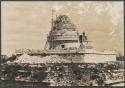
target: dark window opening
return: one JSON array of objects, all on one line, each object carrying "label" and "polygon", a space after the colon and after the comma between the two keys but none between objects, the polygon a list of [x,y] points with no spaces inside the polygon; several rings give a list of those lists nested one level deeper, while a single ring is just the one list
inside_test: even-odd
[{"label": "dark window opening", "polygon": [[65,45],[61,45],[62,48],[65,48]]},{"label": "dark window opening", "polygon": [[82,43],[83,41],[83,36],[81,34],[79,37],[79,42]]}]

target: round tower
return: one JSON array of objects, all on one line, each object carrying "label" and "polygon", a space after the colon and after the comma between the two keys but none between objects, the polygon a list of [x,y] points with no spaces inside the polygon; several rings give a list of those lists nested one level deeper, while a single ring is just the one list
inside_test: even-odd
[{"label": "round tower", "polygon": [[51,21],[53,21],[52,24],[52,28],[47,38],[47,40],[49,44],[49,49],[74,49],[79,47],[79,36],[77,30],[76,32],[76,27],[71,21],[68,16],[65,15],[61,15],[55,18],[57,19],[53,20]]}]

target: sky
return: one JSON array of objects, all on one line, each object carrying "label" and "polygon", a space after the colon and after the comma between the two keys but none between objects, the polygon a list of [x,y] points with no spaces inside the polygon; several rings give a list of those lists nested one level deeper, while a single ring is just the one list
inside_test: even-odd
[{"label": "sky", "polygon": [[46,41],[46,37],[49,32],[51,28],[52,9],[55,10],[54,16],[57,15],[61,15],[61,14],[69,16],[71,20],[77,27],[78,32],[80,33],[84,31],[85,31],[87,36],[88,36],[88,40],[92,41],[92,45],[95,46],[95,49],[100,51],[105,50],[116,50],[118,54],[119,53],[123,55],[124,51],[124,35],[123,10],[123,2],[121,1],[100,1],[102,2],[96,1],[71,1],[73,2],[65,1],[58,2],[56,1],[29,1],[31,2],[25,1],[26,2],[21,1],[15,2],[17,1],[3,1],[1,5],[2,13],[1,19],[2,23],[2,54],[5,54],[10,55],[15,52],[16,49],[28,48],[31,49],[40,49],[38,50],[44,49],[44,46]]}]

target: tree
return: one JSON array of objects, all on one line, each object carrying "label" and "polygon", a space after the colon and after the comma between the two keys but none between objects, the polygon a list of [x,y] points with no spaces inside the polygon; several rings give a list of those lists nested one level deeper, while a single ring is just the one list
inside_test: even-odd
[{"label": "tree", "polygon": [[125,56],[124,56],[120,54],[115,58],[119,61],[124,61]]},{"label": "tree", "polygon": [[39,81],[41,81],[45,79],[47,75],[48,74],[44,72],[46,71],[35,71],[33,74],[33,79],[35,79]]},{"label": "tree", "polygon": [[11,57],[10,56],[8,60],[12,62],[15,60],[16,60],[16,55],[13,54]]}]

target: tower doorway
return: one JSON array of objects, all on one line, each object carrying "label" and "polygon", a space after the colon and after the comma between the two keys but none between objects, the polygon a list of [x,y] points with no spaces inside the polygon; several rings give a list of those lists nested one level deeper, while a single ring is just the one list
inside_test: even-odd
[{"label": "tower doorway", "polygon": [[61,45],[61,48],[65,48],[65,45]]}]

